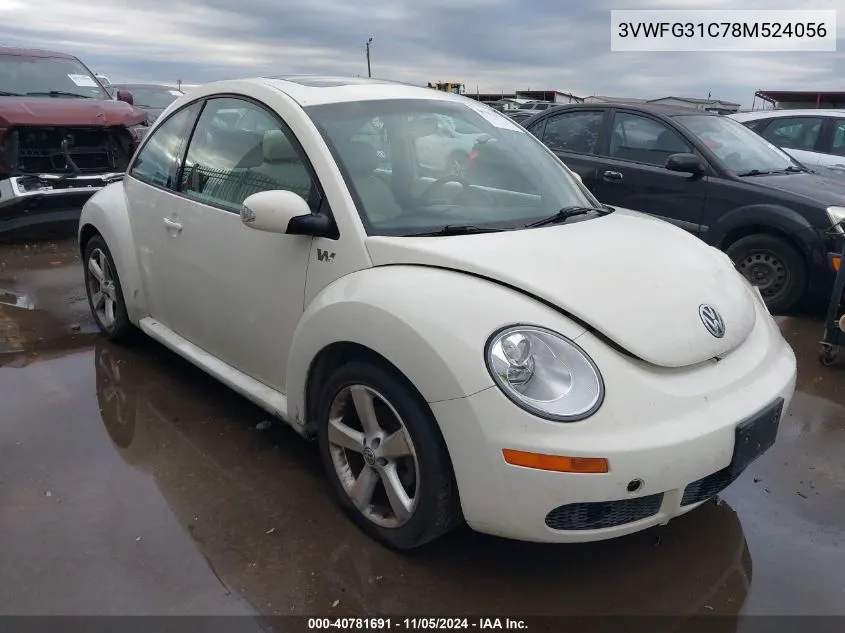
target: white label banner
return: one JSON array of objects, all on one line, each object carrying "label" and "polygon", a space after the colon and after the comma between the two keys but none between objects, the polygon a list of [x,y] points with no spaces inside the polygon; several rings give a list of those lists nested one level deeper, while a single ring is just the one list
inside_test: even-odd
[{"label": "white label banner", "polygon": [[611,51],[646,52],[806,52],[837,51],[836,10],[611,10]]}]

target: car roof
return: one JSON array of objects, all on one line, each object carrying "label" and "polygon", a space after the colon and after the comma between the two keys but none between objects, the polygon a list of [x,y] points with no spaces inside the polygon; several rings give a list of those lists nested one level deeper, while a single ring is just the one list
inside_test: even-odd
[{"label": "car roof", "polygon": [[140,83],[111,83],[112,87],[131,89],[134,88],[155,88],[165,90],[182,90],[176,87],[162,84]]},{"label": "car roof", "polygon": [[680,106],[657,104],[646,104],[630,102],[615,102],[611,103],[590,103],[556,104],[542,112],[544,116],[552,112],[558,113],[564,110],[570,109],[575,110],[593,110],[620,109],[638,111],[645,113],[660,114],[669,117],[696,115],[705,116],[722,116],[716,113]]},{"label": "car roof", "polygon": [[49,51],[38,49],[29,49],[0,46],[0,55],[47,58],[76,59],[74,56],[64,53]]},{"label": "car roof", "polygon": [[782,110],[762,110],[753,112],[737,113],[728,115],[738,121],[750,121],[767,118],[777,118],[799,116],[822,116],[829,115],[840,116],[845,115],[845,109],[786,109]]},{"label": "car roof", "polygon": [[286,94],[303,107],[323,104],[385,99],[425,99],[480,104],[476,101],[464,96],[416,85],[401,82],[370,78],[317,75],[285,75],[268,77],[256,77],[234,80],[225,80],[205,84],[192,93],[197,96],[209,95],[232,90],[243,84],[258,84],[276,89]]}]

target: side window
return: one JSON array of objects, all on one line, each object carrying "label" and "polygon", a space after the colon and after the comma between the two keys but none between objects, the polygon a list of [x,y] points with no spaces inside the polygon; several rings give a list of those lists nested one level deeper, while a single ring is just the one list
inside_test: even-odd
[{"label": "side window", "polygon": [[782,118],[775,118],[761,133],[765,139],[777,146],[788,149],[813,150],[816,145],[823,121],[821,117],[786,117]]},{"label": "side window", "polygon": [[208,101],[200,117],[189,145],[180,179],[180,191],[187,197],[237,213],[248,196],[262,191],[282,189],[292,191],[310,202],[313,188],[312,179],[296,147],[292,132],[280,123],[266,110],[248,101],[232,98],[216,98]]},{"label": "side window", "polygon": [[548,119],[541,140],[552,150],[590,154],[594,152],[601,127],[603,116],[603,112],[587,112],[577,111],[568,113],[563,113]]},{"label": "side window", "polygon": [[769,123],[770,119],[759,119],[755,120],[743,122],[742,124],[756,132],[760,133],[765,126]]},{"label": "side window", "polygon": [[176,172],[176,161],[183,143],[186,139],[189,125],[193,121],[200,104],[195,103],[174,114],[151,134],[129,171],[129,175],[149,184],[167,188],[174,188],[173,178]]},{"label": "side window", "polygon": [[845,119],[837,119],[833,129],[833,135],[831,153],[840,156],[845,156]]},{"label": "side window", "polygon": [[669,156],[678,153],[694,153],[693,147],[677,133],[662,123],[650,118],[634,114],[624,113],[615,114],[610,146],[610,156],[614,158],[663,167]]}]

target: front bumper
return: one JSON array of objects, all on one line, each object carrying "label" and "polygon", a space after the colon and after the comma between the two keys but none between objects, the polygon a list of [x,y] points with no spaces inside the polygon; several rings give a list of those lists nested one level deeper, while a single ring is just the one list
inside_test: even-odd
[{"label": "front bumper", "polygon": [[[604,374],[607,392],[604,404],[592,418],[574,424],[547,422],[522,411],[495,386],[465,398],[431,404],[451,454],[465,519],[474,530],[516,539],[543,542],[582,542],[608,539],[662,524],[701,505],[737,478],[726,471],[732,459],[736,426],[781,398],[785,412],[795,391],[796,357],[770,317],[759,311],[757,326],[744,344],[722,360],[681,371],[659,371],[621,356],[588,333],[578,337],[578,343],[591,355]],[[506,464],[502,454],[503,449],[576,457],[606,457],[611,467],[607,474],[579,474],[551,472]],[[629,493],[630,482],[640,481],[639,489]]]},{"label": "front bumper", "polygon": [[84,174],[68,177],[57,174],[48,174],[16,176],[0,180],[0,233],[40,225],[61,222],[77,222],[83,205],[92,195],[107,185],[122,178],[124,173],[115,172],[102,174]]}]

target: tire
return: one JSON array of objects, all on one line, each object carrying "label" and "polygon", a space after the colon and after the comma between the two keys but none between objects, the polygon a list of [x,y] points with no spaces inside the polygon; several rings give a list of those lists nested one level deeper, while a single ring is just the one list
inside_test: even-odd
[{"label": "tire", "polygon": [[[112,256],[103,238],[99,235],[95,235],[85,244],[83,260],[86,292],[90,310],[101,333],[107,340],[118,343],[126,342],[132,339],[137,331],[129,319],[118,273]],[[99,279],[92,273],[91,259],[96,258],[97,267],[107,275],[104,280]],[[103,281],[110,282],[106,291],[98,291],[105,285]]]},{"label": "tire", "polygon": [[[446,533],[462,522],[458,493],[445,443],[425,402],[393,371],[368,362],[354,361],[339,367],[330,377],[322,389],[317,412],[317,431],[319,448],[334,497],[344,511],[366,534],[393,549],[408,550],[421,546]],[[387,481],[400,484],[406,495],[404,501],[411,501],[409,517],[396,512],[387,495]],[[365,410],[362,402],[373,402],[371,410],[377,413],[378,433],[364,434],[355,401]],[[370,486],[361,486],[358,490],[371,490],[369,495],[360,495],[358,505],[352,499],[355,482],[370,482]],[[393,451],[400,453],[407,449],[410,454],[404,457],[385,459],[380,457]],[[341,427],[358,434],[355,438],[336,432]],[[337,443],[340,437],[345,438],[346,448]],[[373,442],[376,437],[384,442]]]},{"label": "tire", "polygon": [[726,249],[726,253],[734,262],[740,272],[752,283],[758,287],[771,313],[782,313],[794,307],[804,297],[807,287],[807,266],[803,257],[792,245],[782,238],[766,234],[755,234],[737,240]]}]

